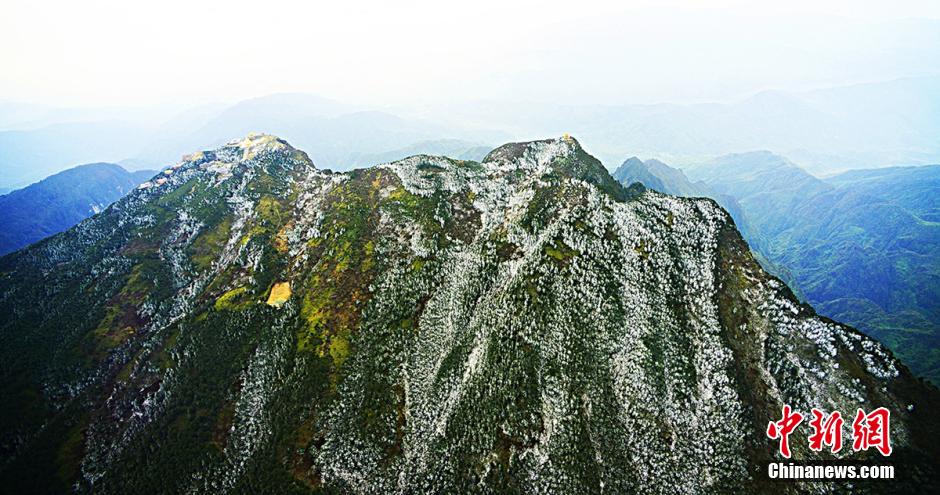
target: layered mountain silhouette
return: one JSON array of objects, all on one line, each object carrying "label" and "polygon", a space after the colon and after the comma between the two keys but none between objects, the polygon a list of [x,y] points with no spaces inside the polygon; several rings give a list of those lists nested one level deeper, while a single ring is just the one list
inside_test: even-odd
[{"label": "layered mountain silhouette", "polygon": [[155,168],[191,151],[220,145],[230,138],[259,128],[275,133],[306,150],[322,169],[345,170],[377,162],[357,161],[358,156],[389,153],[442,137],[489,144],[533,136],[572,132],[579,136],[606,165],[617,165],[627,153],[658,157],[670,164],[683,166],[739,150],[771,149],[792,158],[816,173],[900,163],[917,164],[937,163],[940,152],[936,137],[940,132],[940,85],[935,75],[800,92],[766,91],[734,102],[685,104],[573,105],[562,100],[536,104],[519,101],[470,101],[390,108],[345,104],[309,94],[272,94],[228,104],[204,104],[162,121],[106,109],[98,111],[30,111],[21,105],[0,103],[0,187],[21,187],[77,163],[104,161],[132,164],[139,168]]}]

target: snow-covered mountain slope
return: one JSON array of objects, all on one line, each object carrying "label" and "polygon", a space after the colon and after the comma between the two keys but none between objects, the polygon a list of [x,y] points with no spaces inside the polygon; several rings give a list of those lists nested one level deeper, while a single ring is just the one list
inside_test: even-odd
[{"label": "snow-covered mountain slope", "polygon": [[[571,137],[501,146],[479,163],[423,155],[342,174],[317,170],[306,155],[273,136],[251,135],[213,151],[194,153],[153,182],[65,233],[0,259],[0,389],[6,406],[0,414],[0,483],[19,489],[113,493],[162,492],[298,492],[316,490],[367,493],[529,492],[536,493],[671,493],[844,491],[848,485],[770,483],[761,478],[762,463],[776,456],[776,444],[763,434],[786,403],[801,411],[889,407],[895,459],[906,462],[903,484],[852,485],[880,492],[936,479],[939,393],[916,379],[878,343],[799,304],[784,284],[760,270],[727,214],[711,200],[679,198],[620,184]],[[793,437],[794,459],[827,458]],[[838,456],[877,457],[843,448]]]}]

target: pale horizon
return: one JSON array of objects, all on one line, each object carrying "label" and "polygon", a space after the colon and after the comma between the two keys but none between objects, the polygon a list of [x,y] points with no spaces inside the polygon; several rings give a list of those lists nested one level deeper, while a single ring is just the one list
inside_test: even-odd
[{"label": "pale horizon", "polygon": [[277,1],[261,7],[250,2],[167,2],[142,8],[108,0],[82,3],[14,0],[0,23],[0,61],[9,77],[0,78],[0,100],[56,107],[186,107],[213,102],[228,103],[277,93],[304,93],[356,104],[390,106],[460,101],[495,100],[605,104],[687,103],[737,100],[765,90],[798,91],[937,74],[929,60],[940,60],[940,4],[912,0],[884,7],[878,2],[792,2],[782,6],[732,0],[615,3],[609,2],[482,2],[444,9],[433,2],[409,2],[402,6],[358,1],[347,5],[293,6]]}]

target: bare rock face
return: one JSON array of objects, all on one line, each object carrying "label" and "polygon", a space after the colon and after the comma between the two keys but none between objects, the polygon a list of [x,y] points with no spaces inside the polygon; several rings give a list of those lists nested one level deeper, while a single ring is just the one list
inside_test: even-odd
[{"label": "bare rock face", "polygon": [[[136,492],[297,492],[322,490],[361,493],[524,492],[539,493],[656,493],[893,491],[936,482],[939,393],[916,379],[880,344],[799,304],[784,284],[760,270],[727,214],[711,200],[675,198],[637,187],[624,189],[572,138],[504,145],[478,163],[425,155],[342,174],[316,169],[306,155],[273,136],[252,135],[215,150],[191,154],[162,177],[65,233],[0,259],[0,388],[6,406],[0,416],[0,483],[33,491]],[[808,415],[811,407],[848,412],[882,406],[892,410],[891,436],[899,484],[770,483],[759,472],[777,451],[764,432],[785,403]],[[802,437],[793,436],[793,459],[831,459],[833,455],[810,451]],[[874,457],[876,452],[853,453],[850,444],[837,457]]]}]

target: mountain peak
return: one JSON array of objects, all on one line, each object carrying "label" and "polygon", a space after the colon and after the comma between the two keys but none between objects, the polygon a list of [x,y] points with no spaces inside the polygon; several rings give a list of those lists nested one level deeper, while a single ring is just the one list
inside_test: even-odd
[{"label": "mountain peak", "polygon": [[641,170],[645,168],[644,162],[636,156],[632,156],[626,159],[615,171],[613,175],[615,179],[622,181],[625,176],[636,170]]},{"label": "mountain peak", "polygon": [[635,166],[644,164],[643,160],[636,156],[632,156],[628,158],[621,164],[621,167],[628,166]]},{"label": "mountain peak", "polygon": [[243,138],[230,141],[226,146],[235,146],[243,150],[243,160],[248,160],[258,155],[259,153],[293,149],[285,140],[273,135],[257,132],[250,132]]},{"label": "mountain peak", "polygon": [[316,169],[306,153],[292,147],[288,142],[274,135],[252,132],[241,138],[237,138],[214,150],[199,151],[185,155],[175,164],[168,167],[151,179],[139,185],[137,189],[147,196],[152,193],[161,194],[181,186],[198,177],[208,178],[208,183],[216,185],[234,176],[243,176],[247,171],[263,168],[270,174],[286,178],[291,173],[300,173],[306,169]]},{"label": "mountain peak", "polygon": [[483,159],[483,163],[491,163],[495,164],[506,163],[513,163],[521,167],[539,169],[549,167],[560,159],[584,152],[577,140],[566,134],[559,138],[522,142],[508,143],[494,149]]},{"label": "mountain peak", "polygon": [[599,160],[586,152],[574,137],[566,134],[558,138],[506,144],[491,151],[483,160],[483,165],[491,169],[507,172],[512,171],[525,171],[530,174],[559,176],[582,180],[597,187],[622,202],[643,192],[639,189],[626,191],[621,184],[614,179]]}]

